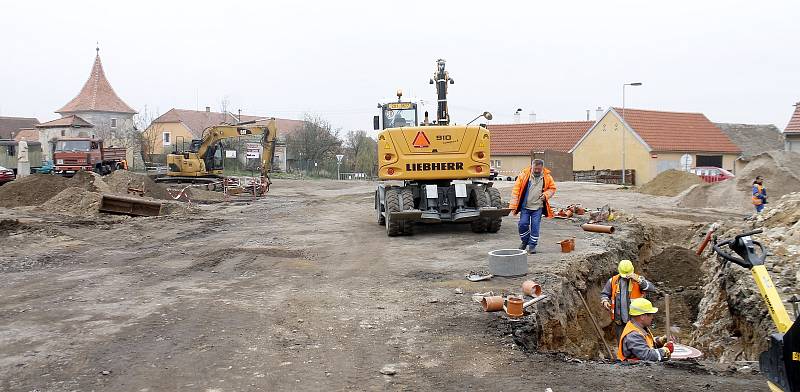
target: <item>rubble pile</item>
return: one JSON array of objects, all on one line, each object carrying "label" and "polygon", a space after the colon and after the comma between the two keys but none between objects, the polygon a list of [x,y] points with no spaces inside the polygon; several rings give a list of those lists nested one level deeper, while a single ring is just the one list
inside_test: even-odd
[{"label": "rubble pile", "polygon": [[75,216],[90,217],[100,215],[98,210],[102,197],[101,193],[89,191],[78,187],[68,187],[44,203],[41,207],[45,211]]},{"label": "rubble pile", "polygon": [[755,157],[733,179],[720,182],[696,185],[678,197],[677,206],[692,208],[712,208],[725,209],[738,212],[749,212],[753,210],[751,199],[752,183],[756,176],[760,175],[764,177],[764,183],[769,199],[774,200],[786,194],[794,192],[800,192],[800,152],[769,151]]},{"label": "rubble pile", "polygon": [[699,176],[688,172],[677,170],[668,170],[659,174],[652,180],[638,188],[637,192],[658,196],[676,196],[692,186],[703,182]]},{"label": "rubble pile", "polygon": [[[723,265],[715,255],[704,260],[703,268],[706,272],[704,294],[699,306],[699,315],[693,337],[693,344],[723,361],[746,360],[757,360],[759,353],[767,348],[767,338],[774,330],[774,326],[756,285],[749,271],[736,265]],[[754,240],[761,242],[769,253],[766,266],[777,289],[784,301],[794,294],[800,294],[800,217],[800,191],[783,196],[771,204],[754,220],[747,223],[725,225],[718,231],[720,238],[731,238],[738,234],[757,228],[763,229],[765,233],[755,235]]]}]

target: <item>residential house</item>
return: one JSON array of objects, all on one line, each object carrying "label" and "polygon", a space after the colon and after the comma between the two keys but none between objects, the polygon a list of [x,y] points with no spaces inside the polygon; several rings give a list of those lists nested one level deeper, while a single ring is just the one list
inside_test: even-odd
[{"label": "residential house", "polygon": [[35,118],[13,117],[6,117],[0,116],[0,139],[14,139],[19,132],[24,129],[31,129],[40,122]]},{"label": "residential house", "polygon": [[491,138],[490,149],[491,166],[498,170],[498,176],[503,179],[513,179],[524,168],[529,165],[532,156],[544,159],[546,166],[551,169],[554,177],[557,181],[569,181],[573,180],[572,171],[573,164],[570,150],[595,122],[593,121],[567,121],[565,122],[541,122],[517,124],[492,124],[488,126]]},{"label": "residential house", "polygon": [[795,110],[783,133],[785,140],[785,151],[793,151],[800,152],[800,102],[795,104]]},{"label": "residential house", "polygon": [[733,173],[736,174],[755,156],[768,151],[784,149],[784,138],[781,132],[775,125],[769,124],[745,124],[723,123],[715,123],[731,140],[735,144],[742,150],[741,155],[735,160]]},{"label": "residential house", "polygon": [[732,142],[728,136],[701,113],[690,113],[632,109],[623,110],[619,108],[610,108],[602,116],[577,143],[571,150],[573,157],[573,167],[574,171],[608,169],[613,170],[634,169],[635,185],[641,185],[649,181],[662,171],[681,168],[682,157],[687,154],[690,159],[690,167],[703,166],[714,166],[733,171],[736,158],[742,153],[741,149]]}]

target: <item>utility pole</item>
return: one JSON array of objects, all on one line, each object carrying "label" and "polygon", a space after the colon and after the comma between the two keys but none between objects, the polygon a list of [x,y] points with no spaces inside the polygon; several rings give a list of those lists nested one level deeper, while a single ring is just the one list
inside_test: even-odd
[{"label": "utility pole", "polygon": [[626,128],[625,126],[627,123],[625,119],[625,86],[640,86],[643,84],[640,82],[634,82],[632,83],[627,83],[623,84],[622,89],[622,121],[623,125],[622,130],[622,184],[624,187],[626,180],[625,169],[625,140]]}]

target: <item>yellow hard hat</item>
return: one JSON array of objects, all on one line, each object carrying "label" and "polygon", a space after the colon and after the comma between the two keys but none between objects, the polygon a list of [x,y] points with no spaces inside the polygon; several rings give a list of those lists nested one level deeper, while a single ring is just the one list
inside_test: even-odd
[{"label": "yellow hard hat", "polygon": [[658,312],[658,308],[654,307],[650,301],[644,298],[636,298],[631,301],[629,312],[630,316],[638,316],[644,314],[652,314]]},{"label": "yellow hard hat", "polygon": [[618,271],[620,275],[626,275],[630,274],[634,272],[634,268],[633,263],[629,260],[621,260],[618,265]]}]

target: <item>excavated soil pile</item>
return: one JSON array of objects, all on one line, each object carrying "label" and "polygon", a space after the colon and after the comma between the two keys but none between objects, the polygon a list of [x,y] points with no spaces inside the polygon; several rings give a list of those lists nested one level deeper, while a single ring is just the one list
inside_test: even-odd
[{"label": "excavated soil pile", "polygon": [[[767,237],[773,240],[768,244],[773,246],[772,251],[777,254],[788,253],[792,255],[796,255],[800,249],[800,229],[800,192],[795,192],[783,196],[767,206],[763,212],[757,218],[756,224],[765,229]],[[786,248],[784,249],[773,249],[775,248]]]},{"label": "excavated soil pile", "polygon": [[668,170],[661,173],[652,180],[639,188],[637,192],[659,196],[676,196],[692,186],[703,182],[699,176],[688,172],[676,170]]},{"label": "excavated soil pile", "polygon": [[114,171],[111,175],[105,177],[104,180],[110,189],[111,192],[119,194],[128,194],[128,188],[144,189],[144,196],[158,199],[167,200],[171,199],[166,190],[166,185],[156,183],[149,176],[138,174],[123,170]]},{"label": "excavated soil pile", "polygon": [[788,193],[800,191],[800,153],[793,152],[771,151],[756,156],[734,179],[715,183],[697,185],[681,196],[677,204],[679,207],[700,208],[713,208],[728,209],[740,212],[749,212],[753,211],[751,200],[752,182],[757,175],[764,176],[766,189],[770,200],[774,200]]},{"label": "excavated soil pile", "polygon": [[748,192],[752,189],[752,183],[756,176],[763,176],[769,200],[776,200],[783,195],[794,192],[800,192],[800,153],[796,152],[776,151],[769,151],[754,157],[743,169],[741,173],[737,173],[736,181],[738,189]]},{"label": "excavated soil pile", "polygon": [[34,174],[12,182],[7,184],[0,188],[0,207],[15,207],[40,205],[58,194],[67,188],[74,187],[94,192],[101,191],[105,191],[107,188],[100,177],[93,173],[80,172],[71,178],[66,178],[58,176],[43,174]]},{"label": "excavated soil pile", "polygon": [[65,189],[42,205],[42,209],[49,212],[60,213],[77,216],[89,217],[99,215],[98,209],[102,198],[101,194],[97,192],[93,192],[83,189],[75,187],[70,187]]}]

